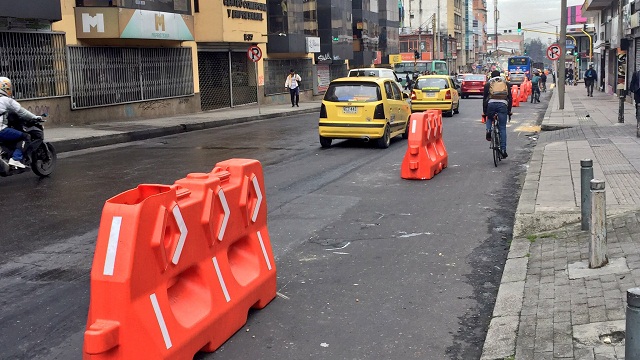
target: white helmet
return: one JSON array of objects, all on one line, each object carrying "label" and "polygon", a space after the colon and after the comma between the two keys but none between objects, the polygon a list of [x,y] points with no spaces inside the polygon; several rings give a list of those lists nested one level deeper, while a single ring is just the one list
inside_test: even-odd
[{"label": "white helmet", "polygon": [[12,83],[10,79],[6,77],[0,77],[0,95],[4,96],[11,97],[13,92]]}]

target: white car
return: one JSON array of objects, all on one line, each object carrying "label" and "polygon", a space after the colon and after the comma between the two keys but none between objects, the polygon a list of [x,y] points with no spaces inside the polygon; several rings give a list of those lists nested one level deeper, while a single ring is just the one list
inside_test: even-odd
[{"label": "white car", "polygon": [[394,70],[383,68],[361,68],[357,69],[353,69],[349,70],[348,77],[355,77],[368,76],[375,77],[392,79],[396,82],[400,89],[403,89],[401,82]]}]

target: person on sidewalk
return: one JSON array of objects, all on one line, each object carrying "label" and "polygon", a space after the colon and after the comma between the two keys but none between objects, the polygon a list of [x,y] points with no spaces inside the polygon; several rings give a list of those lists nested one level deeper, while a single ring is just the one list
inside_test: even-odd
[{"label": "person on sidewalk", "polygon": [[486,140],[491,142],[491,133],[494,114],[498,116],[499,130],[501,134],[500,139],[501,142],[500,147],[501,154],[503,158],[509,157],[506,151],[507,143],[507,130],[506,132],[507,117],[512,115],[512,100],[509,83],[501,77],[499,70],[492,71],[490,80],[485,83],[483,95],[483,117],[486,116]]},{"label": "person on sidewalk", "polygon": [[546,71],[542,71],[542,72],[540,75],[540,87],[542,90],[542,92],[546,92],[546,86],[547,76],[545,72]]},{"label": "person on sidewalk", "polygon": [[23,150],[26,146],[26,141],[30,140],[29,135],[21,131],[9,127],[8,120],[8,115],[12,113],[24,120],[36,120],[40,121],[42,118],[33,114],[21,106],[17,101],[12,98],[12,92],[13,90],[11,80],[5,77],[0,77],[0,141],[12,142],[16,143],[12,156],[8,163],[11,166],[23,169],[27,167],[22,163],[23,155]]},{"label": "person on sidewalk", "polygon": [[585,86],[587,90],[587,96],[589,97],[593,97],[593,93],[594,85],[597,80],[597,73],[593,68],[593,64],[589,64],[589,68],[585,73]]},{"label": "person on sidewalk", "polygon": [[290,69],[290,73],[287,78],[285,82],[285,87],[289,90],[291,98],[292,107],[299,107],[298,102],[299,104],[299,87],[301,80],[300,76],[296,73],[294,69]]}]

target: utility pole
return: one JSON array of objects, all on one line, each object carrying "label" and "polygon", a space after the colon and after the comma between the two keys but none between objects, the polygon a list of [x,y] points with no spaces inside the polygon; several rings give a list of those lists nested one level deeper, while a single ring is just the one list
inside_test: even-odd
[{"label": "utility pole", "polygon": [[567,0],[561,0],[561,15],[560,34],[559,45],[561,49],[560,57],[558,63],[557,79],[558,81],[558,94],[559,110],[564,110],[565,90],[565,71],[566,39],[567,17]]},{"label": "utility pole", "polygon": [[619,104],[618,123],[624,123],[624,106],[626,87],[626,77],[621,83],[619,73],[621,72],[620,67],[626,67],[626,64],[621,64],[620,61],[621,57],[626,62],[626,56],[622,56],[622,43],[624,35],[623,28],[623,5],[624,5],[622,0],[618,0],[618,30],[617,28],[618,36],[618,43],[617,66],[618,72],[617,79],[619,95]]},{"label": "utility pole", "polygon": [[436,58],[436,14],[434,13],[432,17],[432,32],[433,36],[432,37],[432,52],[433,52],[432,56],[432,60],[435,60]]},{"label": "utility pole", "polygon": [[437,7],[436,29],[437,31],[434,35],[434,41],[437,41],[437,46],[438,60],[440,60],[440,54],[441,50],[440,37],[440,0],[438,0]]},{"label": "utility pole", "polygon": [[497,4],[498,4],[498,0],[494,0],[494,26],[495,40],[495,44],[496,58],[499,54],[498,53],[498,24],[499,14]]}]

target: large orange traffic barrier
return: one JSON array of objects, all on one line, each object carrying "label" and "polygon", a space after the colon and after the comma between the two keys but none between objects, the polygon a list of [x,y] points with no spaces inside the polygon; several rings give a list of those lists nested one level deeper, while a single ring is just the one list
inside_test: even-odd
[{"label": "large orange traffic barrier", "polygon": [[519,102],[522,102],[526,103],[527,101],[528,96],[527,95],[526,86],[524,82],[519,86]]},{"label": "large orange traffic barrier", "polygon": [[442,138],[443,129],[442,118],[442,112],[439,110],[429,110],[424,112],[412,114],[410,119],[408,143],[408,147],[401,166],[401,177],[404,179],[418,179],[423,180],[432,178],[448,166],[448,154]]},{"label": "large orange traffic barrier", "polygon": [[512,105],[514,107],[519,107],[519,101],[518,86],[516,85],[512,85],[511,89]]},{"label": "large orange traffic barrier", "polygon": [[141,185],[107,200],[103,209],[91,274],[91,296],[83,352],[83,359],[190,359],[199,351],[213,352],[246,323],[249,308],[264,308],[276,296],[276,271],[267,224],[267,208],[262,168],[258,160],[232,159],[220,163],[209,173],[193,173],[171,185]]}]

